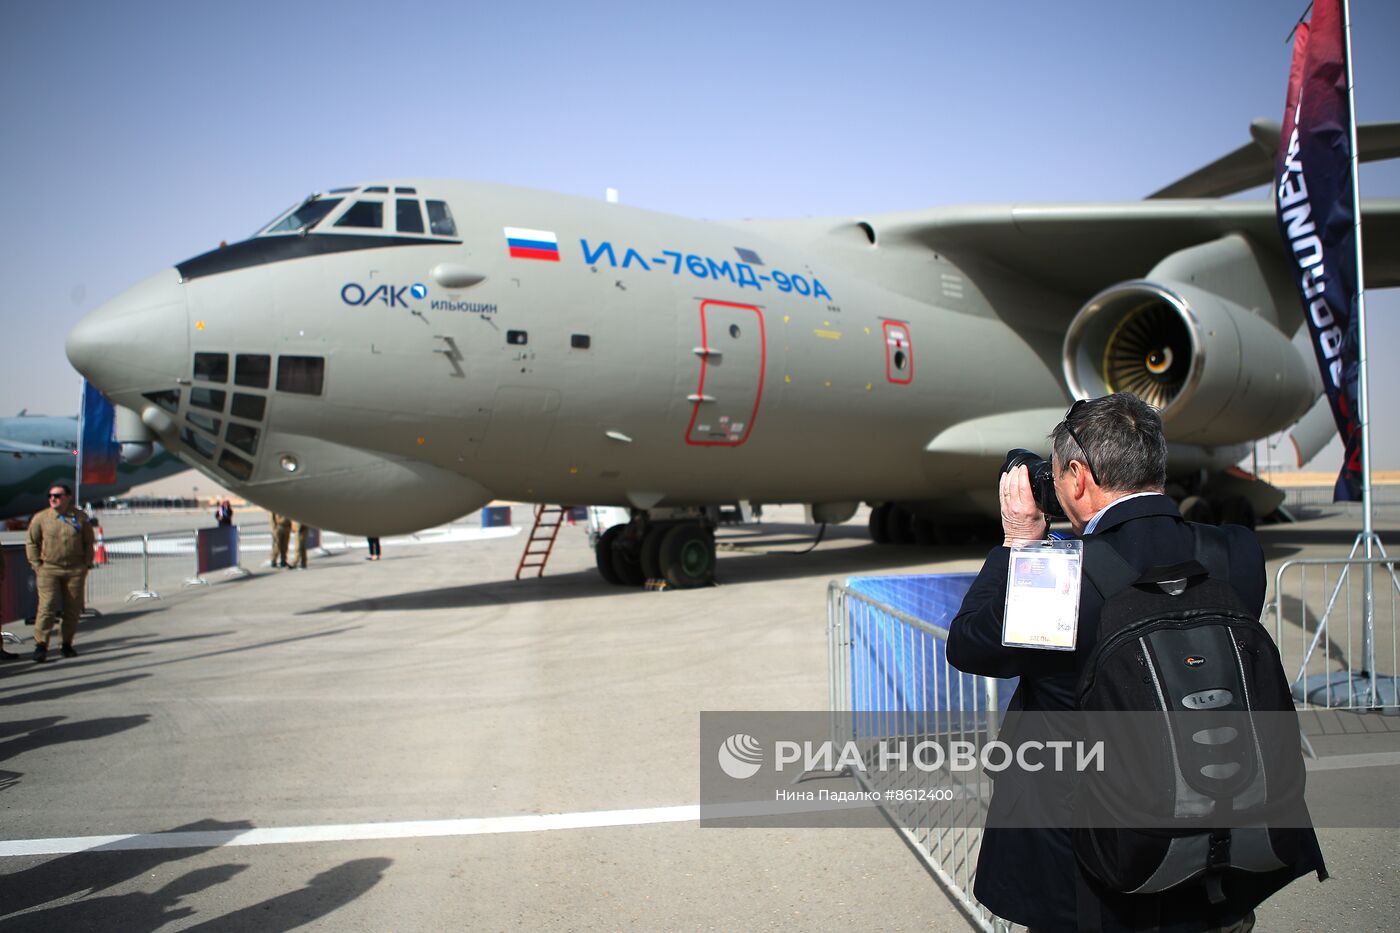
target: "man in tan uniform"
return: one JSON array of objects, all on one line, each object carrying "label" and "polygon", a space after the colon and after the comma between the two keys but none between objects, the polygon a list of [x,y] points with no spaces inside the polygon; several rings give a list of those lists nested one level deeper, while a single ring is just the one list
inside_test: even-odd
[{"label": "man in tan uniform", "polygon": [[49,495],[50,507],[34,516],[28,528],[26,555],[36,575],[38,606],[34,637],[36,645],[33,660],[40,663],[46,660],[49,638],[62,603],[61,652],[65,657],[77,656],[73,646],[78,620],[84,604],[84,586],[87,573],[94,561],[94,533],[86,515],[74,506],[71,488],[63,483],[51,484]]},{"label": "man in tan uniform", "polygon": [[307,541],[311,528],[305,522],[295,522],[296,542],[296,557],[292,567],[303,569],[307,568]]},{"label": "man in tan uniform", "polygon": [[278,514],[276,518],[275,545],[277,552],[276,566],[287,568],[291,566],[288,562],[288,551],[292,529],[292,520],[289,516]]},{"label": "man in tan uniform", "polygon": [[271,547],[269,563],[271,567],[276,568],[278,565],[278,514],[268,511],[268,515],[270,527],[270,533]]}]

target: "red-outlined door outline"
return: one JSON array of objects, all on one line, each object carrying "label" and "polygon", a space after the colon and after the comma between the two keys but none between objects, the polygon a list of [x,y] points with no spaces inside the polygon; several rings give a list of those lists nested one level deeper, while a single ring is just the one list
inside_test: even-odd
[{"label": "red-outlined door outline", "polygon": [[912,382],[914,370],[913,350],[908,325],[902,322],[885,320],[883,324],[886,354],[887,379],[890,384],[907,385]]},{"label": "red-outlined door outline", "polygon": [[[740,446],[750,437],[761,401],[766,371],[766,330],[762,312],[757,306],[704,299],[699,307],[701,343],[697,351],[702,357],[698,389],[689,400],[694,403],[686,433],[686,443],[695,446]],[[748,373],[735,372],[737,340],[751,347],[754,339],[751,331],[745,340],[747,315],[742,312],[751,312],[756,319],[758,352],[756,381],[751,380]],[[730,368],[724,371],[725,349],[729,349]]]}]

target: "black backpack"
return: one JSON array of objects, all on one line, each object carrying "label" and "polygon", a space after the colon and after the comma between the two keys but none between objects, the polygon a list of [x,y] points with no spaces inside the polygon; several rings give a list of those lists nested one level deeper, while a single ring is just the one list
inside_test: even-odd
[{"label": "black backpack", "polygon": [[1081,669],[1077,690],[1077,708],[1088,713],[1134,713],[1130,716],[1085,716],[1115,733],[1106,746],[1108,768],[1084,774],[1075,791],[1074,851],[1084,871],[1111,892],[1150,894],[1203,888],[1213,904],[1225,900],[1222,882],[1231,872],[1270,872],[1296,865],[1307,852],[1316,855],[1319,880],[1327,877],[1303,801],[1305,775],[1292,699],[1275,642],[1229,584],[1229,551],[1222,530],[1194,524],[1195,560],[1138,573],[1102,537],[1085,537],[1085,574],[1105,599],[1096,643]]}]

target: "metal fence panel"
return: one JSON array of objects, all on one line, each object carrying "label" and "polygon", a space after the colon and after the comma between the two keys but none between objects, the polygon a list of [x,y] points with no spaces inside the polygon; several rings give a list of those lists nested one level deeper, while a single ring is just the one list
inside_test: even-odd
[{"label": "metal fence panel", "polygon": [[86,583],[86,601],[88,606],[100,608],[120,605],[131,593],[147,589],[145,582],[148,570],[145,535],[109,538],[104,541],[97,566],[88,573]]},{"label": "metal fence panel", "polygon": [[[1386,558],[1302,559],[1286,561],[1275,574],[1273,609],[1276,641],[1299,708],[1332,708],[1400,714],[1400,705],[1396,699],[1400,654],[1397,623],[1400,619],[1400,579],[1395,572],[1396,559]],[[1366,576],[1371,578],[1370,626],[1367,630]]]},{"label": "metal fence panel", "polygon": [[[875,598],[834,582],[828,587],[829,686],[834,744],[852,741],[873,759],[878,739],[894,735],[909,736],[913,728],[917,739],[966,740],[981,747],[996,735],[1006,687],[995,679],[960,673],[946,666],[946,629],[881,603]],[[977,927],[988,932],[1010,930],[1011,926],[982,907],[971,894],[990,789],[975,771],[959,782],[955,790],[956,818],[950,819],[946,802],[935,807],[929,800],[888,791],[917,790],[918,770],[901,772],[872,768],[851,775],[868,791],[880,791],[881,809]]]}]

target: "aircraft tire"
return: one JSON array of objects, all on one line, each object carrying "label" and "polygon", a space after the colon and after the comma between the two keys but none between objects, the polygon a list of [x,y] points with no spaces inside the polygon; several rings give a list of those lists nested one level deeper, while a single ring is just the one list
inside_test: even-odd
[{"label": "aircraft tire", "polygon": [[666,534],[670,530],[669,526],[650,526],[643,537],[639,553],[641,569],[645,580],[663,579],[664,575],[660,559],[661,546]]},{"label": "aircraft tire", "polygon": [[1202,496],[1194,495],[1187,497],[1181,501],[1179,506],[1182,517],[1188,521],[1203,524],[1216,524],[1216,511],[1210,502]]},{"label": "aircraft tire", "polygon": [[694,588],[712,585],[714,581],[716,554],[713,537],[708,530],[698,524],[682,524],[673,527],[667,531],[661,545],[659,556],[662,569],[668,584],[679,589]]},{"label": "aircraft tire", "polygon": [[1229,496],[1220,503],[1220,524],[1234,524],[1241,525],[1252,530],[1256,527],[1257,522],[1255,510],[1250,500],[1242,496]]},{"label": "aircraft tire", "polygon": [[618,575],[614,565],[613,554],[614,545],[626,525],[617,525],[605,530],[599,537],[595,546],[595,559],[600,576],[607,582],[614,585],[623,585],[623,581]]},{"label": "aircraft tire", "polygon": [[623,586],[636,587],[642,586],[646,580],[641,567],[640,547],[634,539],[630,539],[620,533],[613,543],[611,551],[614,572]]},{"label": "aircraft tire", "polygon": [[935,520],[921,517],[915,517],[912,524],[912,529],[915,541],[920,546],[932,546],[945,544],[943,529]]},{"label": "aircraft tire", "polygon": [[888,513],[894,506],[889,503],[884,503],[872,508],[869,518],[869,529],[872,540],[879,545],[885,545],[891,543],[887,531]]},{"label": "aircraft tire", "polygon": [[890,542],[897,545],[906,546],[915,543],[915,535],[913,527],[914,517],[906,510],[897,506],[891,506],[887,516],[886,529]]}]

